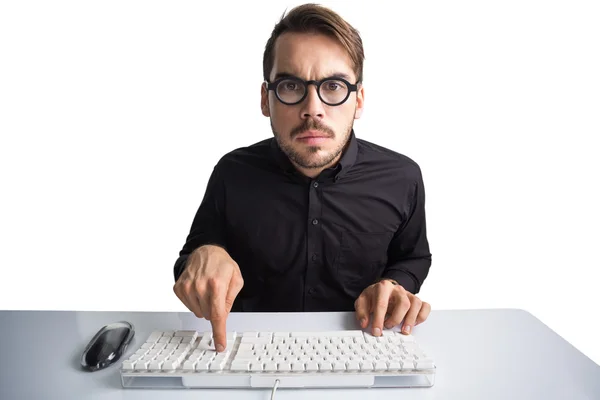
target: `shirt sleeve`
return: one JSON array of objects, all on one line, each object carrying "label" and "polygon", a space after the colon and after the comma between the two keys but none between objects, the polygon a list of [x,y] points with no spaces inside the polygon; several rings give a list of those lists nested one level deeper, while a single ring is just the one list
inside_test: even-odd
[{"label": "shirt sleeve", "polygon": [[221,171],[221,167],[218,164],[213,170],[209,179],[204,196],[193,220],[191,228],[184,245],[180,252],[174,266],[174,277],[176,282],[185,268],[188,257],[194,250],[201,246],[209,244],[220,246],[226,249],[225,210],[225,193],[224,184]]},{"label": "shirt sleeve", "polygon": [[408,219],[401,225],[391,241],[388,251],[388,264],[381,278],[389,278],[396,281],[408,291],[414,294],[418,293],[429,272],[432,258],[427,237],[425,207],[425,191],[421,171],[417,167],[417,174],[414,184],[414,189],[411,198]]}]

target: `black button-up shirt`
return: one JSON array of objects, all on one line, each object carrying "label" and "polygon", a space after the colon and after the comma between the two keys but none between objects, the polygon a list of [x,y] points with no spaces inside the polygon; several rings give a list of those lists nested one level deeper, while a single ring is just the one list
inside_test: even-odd
[{"label": "black button-up shirt", "polygon": [[424,185],[419,165],[405,156],[355,137],[354,130],[348,146],[337,166],[324,170],[315,180],[299,174],[273,138],[227,153],[214,168],[203,199],[193,221],[190,232],[174,266],[175,281],[179,278],[189,254],[200,245],[214,244],[224,247],[239,265],[245,284],[235,301],[232,311],[353,311],[355,300],[365,288],[383,277],[392,278],[413,294],[418,292],[429,271],[431,258],[426,232]]}]

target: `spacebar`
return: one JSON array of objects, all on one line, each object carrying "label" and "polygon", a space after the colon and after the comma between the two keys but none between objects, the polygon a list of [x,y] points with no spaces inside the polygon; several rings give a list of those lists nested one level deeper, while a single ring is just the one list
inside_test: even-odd
[{"label": "spacebar", "polygon": [[272,388],[275,384],[278,379],[279,381],[278,387],[300,388],[321,387],[371,387],[374,383],[374,375],[342,375],[338,376],[330,374],[325,374],[322,376],[313,375],[307,376],[268,376],[252,375],[250,381],[252,387],[267,387]]}]

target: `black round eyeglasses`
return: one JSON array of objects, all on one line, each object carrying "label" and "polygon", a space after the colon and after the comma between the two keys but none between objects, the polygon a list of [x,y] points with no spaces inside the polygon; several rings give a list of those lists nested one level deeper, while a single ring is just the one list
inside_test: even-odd
[{"label": "black round eyeglasses", "polygon": [[312,80],[306,81],[296,77],[291,76],[280,78],[271,83],[267,81],[267,89],[274,91],[278,100],[287,105],[293,105],[301,103],[306,97],[308,93],[308,85],[313,84],[316,86],[318,95],[321,101],[330,106],[337,106],[342,104],[347,101],[351,92],[357,91],[357,84],[352,84],[343,78],[335,77],[326,78],[320,81]]}]

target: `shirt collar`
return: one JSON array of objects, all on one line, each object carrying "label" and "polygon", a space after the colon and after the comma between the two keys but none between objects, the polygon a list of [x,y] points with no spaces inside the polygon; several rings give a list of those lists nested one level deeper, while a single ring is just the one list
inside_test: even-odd
[{"label": "shirt collar", "polygon": [[[325,178],[331,178],[336,181],[346,174],[356,162],[358,151],[358,145],[354,130],[352,129],[347,147],[344,151],[338,163],[334,166],[323,171],[318,179]],[[287,156],[281,149],[278,144],[276,138],[271,138],[271,152],[278,166],[287,174],[299,174],[294,166]]]}]

